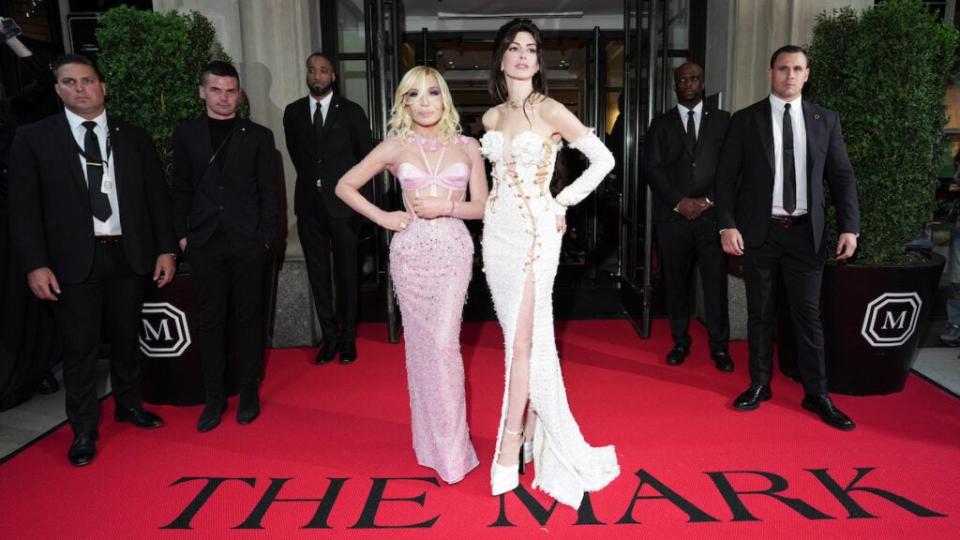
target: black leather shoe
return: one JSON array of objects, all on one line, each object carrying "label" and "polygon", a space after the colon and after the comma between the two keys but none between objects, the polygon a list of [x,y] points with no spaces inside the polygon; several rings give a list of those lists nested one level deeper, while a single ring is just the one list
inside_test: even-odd
[{"label": "black leather shoe", "polygon": [[213,402],[206,404],[198,420],[197,427],[198,432],[207,432],[217,427],[220,423],[222,414],[223,414],[226,408],[226,402]]},{"label": "black leather shoe", "polygon": [[331,362],[335,357],[338,351],[338,342],[336,338],[327,340],[327,339],[322,340],[315,358],[315,364],[322,365]]},{"label": "black leather shoe", "polygon": [[38,385],[36,392],[41,395],[48,395],[57,393],[60,387],[58,382],[53,374],[48,371],[47,370],[42,377]]},{"label": "black leather shoe", "polygon": [[666,358],[667,364],[675,366],[682,364],[689,353],[689,347],[677,344],[668,354]]},{"label": "black leather shoe", "polygon": [[713,360],[717,369],[724,372],[732,372],[734,369],[734,363],[732,359],[726,351],[718,351],[710,353]]},{"label": "black leather shoe", "polygon": [[733,406],[736,410],[749,411],[757,409],[762,401],[767,401],[771,399],[772,395],[771,389],[768,385],[756,384],[752,384],[749,388],[735,399]]},{"label": "black leather shoe", "polygon": [[354,362],[357,358],[357,353],[356,344],[354,339],[343,339],[340,348],[340,364],[349,364]]},{"label": "black leather shoe", "polygon": [[115,412],[115,420],[118,422],[129,422],[138,427],[148,429],[157,428],[164,425],[163,419],[154,413],[145,410],[141,408],[118,409]]},{"label": "black leather shoe", "polygon": [[804,409],[815,413],[827,424],[835,428],[846,431],[851,431],[855,429],[855,423],[846,415],[835,407],[827,393],[813,396],[805,396],[801,404]]},{"label": "black leather shoe", "polygon": [[95,433],[93,434],[84,433],[76,435],[68,451],[68,458],[72,465],[79,467],[89,464],[94,458],[96,454],[96,446],[95,441],[97,437]]},{"label": "black leather shoe", "polygon": [[254,421],[260,414],[260,407],[258,394],[255,391],[249,394],[241,393],[240,398],[240,403],[237,412],[237,422],[242,425],[247,425]]}]

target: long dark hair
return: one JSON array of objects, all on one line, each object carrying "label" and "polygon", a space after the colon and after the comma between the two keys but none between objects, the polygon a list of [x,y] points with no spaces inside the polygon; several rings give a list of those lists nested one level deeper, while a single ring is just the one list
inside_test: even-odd
[{"label": "long dark hair", "polygon": [[502,60],[506,50],[519,32],[526,32],[532,35],[537,47],[538,72],[534,76],[532,82],[534,91],[528,99],[535,93],[547,96],[547,80],[543,56],[543,44],[540,29],[529,19],[516,18],[501,26],[496,35],[494,43],[493,59],[491,64],[488,85],[488,91],[491,97],[498,103],[502,103],[508,100],[508,94],[505,76],[501,68]]}]

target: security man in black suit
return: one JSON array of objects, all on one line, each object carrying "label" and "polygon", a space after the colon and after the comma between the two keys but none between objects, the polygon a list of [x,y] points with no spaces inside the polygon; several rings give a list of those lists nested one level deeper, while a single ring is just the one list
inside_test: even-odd
[{"label": "security man in black suit", "polygon": [[269,129],[237,116],[240,95],[239,74],[233,65],[214,60],[201,73],[199,94],[207,106],[204,116],[181,124],[174,133],[174,155],[173,182],[175,231],[190,266],[197,309],[197,325],[206,398],[205,407],[198,420],[197,431],[207,432],[219,425],[226,403],[224,377],[228,318],[234,326],[237,341],[230,348],[237,351],[240,401],[236,416],[239,424],[249,424],[260,414],[259,387],[264,345],[264,274],[271,245],[278,239],[277,162],[273,135]]},{"label": "security man in black suit", "polygon": [[822,271],[825,258],[824,223],[825,202],[824,185],[828,187],[836,212],[839,237],[835,252],[837,260],[847,259],[855,253],[859,231],[859,213],[855,177],[844,143],[838,114],[802,99],[801,91],[810,74],[806,54],[800,46],[787,45],[772,53],[768,74],[772,94],[733,115],[717,174],[717,210],[723,248],[729,255],[741,255],[747,296],[750,387],[735,399],[733,406],[739,410],[754,410],[771,397],[772,348],[775,320],[775,293],[779,279],[784,281],[796,335],[799,368],[805,393],[801,406],[819,415],[824,422],[839,429],[854,430],[854,422],[834,406],[827,392],[822,323],[819,309]]},{"label": "security man in black suit", "polygon": [[63,372],[67,416],[75,435],[67,457],[76,466],[88,465],[96,455],[99,415],[97,395],[97,355],[104,322],[111,346],[111,386],[116,407],[115,419],[148,429],[164,424],[158,416],[142,408],[140,393],[141,369],[137,340],[146,275],[151,275],[159,288],[173,279],[175,243],[172,226],[170,202],[161,164],[150,137],[143,129],[107,115],[104,104],[106,86],[92,62],[83,56],[65,55],[54,64],[55,88],[66,110],[18,130],[12,148],[9,175],[11,229],[15,249],[32,291],[38,298],[52,302],[57,326],[63,345]]},{"label": "security man in black suit", "polygon": [[674,70],[674,79],[678,105],[653,120],[644,143],[644,166],[654,197],[654,213],[661,266],[666,288],[671,330],[674,346],[665,359],[669,365],[680,365],[689,353],[691,338],[688,332],[690,309],[689,292],[691,275],[694,263],[699,263],[704,299],[706,324],[709,336],[711,355],[717,369],[728,373],[735,368],[727,349],[729,337],[726,260],[719,241],[714,210],[716,168],[730,116],[728,112],[709,107],[703,101],[704,85],[702,67],[694,63],[685,63]]},{"label": "security man in black suit", "polygon": [[[306,61],[306,84],[310,94],[286,106],[283,121],[287,148],[297,173],[294,201],[298,232],[307,266],[308,274],[322,333],[321,344],[316,356],[316,364],[327,364],[339,353],[342,364],[352,363],[358,356],[355,343],[359,293],[358,248],[360,219],[356,213],[335,195],[334,189],[340,177],[366,156],[373,146],[368,119],[361,107],[334,92],[336,74],[331,59],[316,51]],[[331,279],[331,250],[333,257],[333,286]]]}]

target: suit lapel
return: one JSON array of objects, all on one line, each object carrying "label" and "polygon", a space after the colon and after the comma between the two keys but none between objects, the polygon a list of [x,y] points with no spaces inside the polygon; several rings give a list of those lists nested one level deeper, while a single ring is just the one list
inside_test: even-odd
[{"label": "suit lapel", "polygon": [[124,173],[128,164],[127,156],[128,146],[123,143],[120,125],[108,117],[108,124],[107,128],[108,136],[107,146],[109,154],[113,160],[113,170],[111,175],[116,186],[118,199],[123,192],[123,183]]},{"label": "suit lapel", "polygon": [[771,117],[771,109],[769,99],[764,99],[759,105],[754,112],[754,120],[759,132],[760,139],[763,145],[771,172],[771,178],[772,180],[776,162],[774,154],[773,137],[773,131]]},{"label": "suit lapel", "polygon": [[210,134],[209,117],[205,114],[204,114],[200,123],[201,127],[199,135],[199,139],[197,142],[202,156],[204,156],[209,161],[213,156],[214,149],[212,148]]},{"label": "suit lapel", "polygon": [[807,164],[808,178],[811,171],[816,170],[813,165],[825,155],[825,143],[827,139],[826,127],[820,114],[815,111],[806,101],[802,101],[802,106],[804,118],[804,127],[806,135],[807,159]]},{"label": "suit lapel", "polygon": [[705,104],[702,109],[701,120],[697,139],[696,150],[701,147],[700,141],[709,133],[709,130],[712,125],[712,111],[707,109]]},{"label": "suit lapel", "polygon": [[331,99],[329,110],[326,114],[321,132],[321,139],[325,136],[335,121],[340,109],[341,103],[338,95],[334,94]]},{"label": "suit lapel", "polygon": [[[228,136],[228,140],[225,148],[221,151],[225,152],[224,159],[224,167],[225,171],[233,163],[238,161],[234,159],[237,153],[240,149],[246,136],[249,132],[248,120],[238,118],[237,123],[232,131]],[[232,175],[224,174],[228,178]]]},{"label": "suit lapel", "polygon": [[57,127],[54,136],[57,142],[62,148],[62,154],[65,158],[75,186],[80,189],[82,193],[87,193],[88,189],[85,177],[80,165],[79,153],[77,144],[69,125],[65,113],[61,113],[58,117]]}]

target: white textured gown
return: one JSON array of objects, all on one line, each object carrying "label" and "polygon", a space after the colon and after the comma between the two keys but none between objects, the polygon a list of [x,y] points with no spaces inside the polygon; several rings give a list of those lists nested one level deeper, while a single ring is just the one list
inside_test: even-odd
[{"label": "white textured gown", "polygon": [[493,185],[485,208],[482,249],[484,269],[505,341],[505,380],[504,395],[493,463],[497,462],[505,421],[516,324],[527,275],[532,275],[534,294],[532,346],[530,366],[530,407],[538,417],[534,437],[535,486],[564,504],[578,508],[584,492],[600,490],[618,476],[619,469],[614,446],[593,447],[587,444],[570,410],[560,367],[554,334],[552,292],[558,265],[562,234],[556,230],[556,215],[586,197],[613,167],[613,158],[592,131],[570,145],[591,158],[591,167],[578,179],[553,198],[549,190],[559,146],[533,131],[523,131],[512,139],[510,152],[505,151],[503,133],[489,130],[481,140],[482,152],[493,164]]}]

